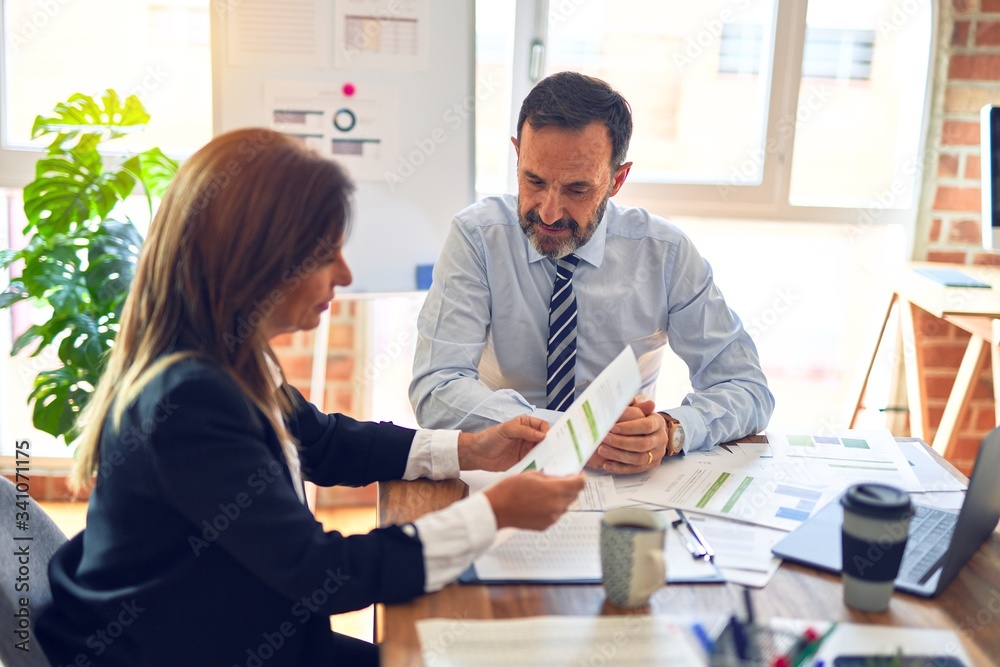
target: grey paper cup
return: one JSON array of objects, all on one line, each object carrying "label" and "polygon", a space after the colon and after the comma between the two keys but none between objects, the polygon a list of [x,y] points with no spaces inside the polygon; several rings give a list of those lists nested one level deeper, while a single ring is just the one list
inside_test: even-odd
[{"label": "grey paper cup", "polygon": [[888,608],[908,536],[909,523],[913,513],[912,504],[907,492],[888,485],[872,483],[863,483],[850,486],[840,500],[844,510],[842,533],[842,574],[843,596],[845,604],[860,611],[873,612],[883,611]]}]

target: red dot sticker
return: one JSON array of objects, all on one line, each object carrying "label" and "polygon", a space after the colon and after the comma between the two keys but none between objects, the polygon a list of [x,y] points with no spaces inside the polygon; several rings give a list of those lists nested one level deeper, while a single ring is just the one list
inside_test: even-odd
[{"label": "red dot sticker", "polygon": [[342,91],[344,95],[349,97],[354,95],[356,91],[355,85],[352,83],[345,83],[343,86]]}]

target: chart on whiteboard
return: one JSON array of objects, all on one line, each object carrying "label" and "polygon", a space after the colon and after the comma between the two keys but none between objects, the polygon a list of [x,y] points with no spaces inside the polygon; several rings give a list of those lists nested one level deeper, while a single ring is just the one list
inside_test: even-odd
[{"label": "chart on whiteboard", "polygon": [[306,147],[343,164],[356,180],[382,180],[385,173],[393,168],[398,146],[399,113],[397,89],[393,86],[370,84],[357,84],[346,81],[329,84],[265,81],[265,110],[269,127],[301,141]]}]

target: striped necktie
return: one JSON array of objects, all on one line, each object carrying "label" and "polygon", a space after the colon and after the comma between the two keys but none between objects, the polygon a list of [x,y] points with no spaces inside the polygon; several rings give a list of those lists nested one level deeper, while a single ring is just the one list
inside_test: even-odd
[{"label": "striped necktie", "polygon": [[550,302],[549,325],[549,335],[547,347],[547,408],[551,410],[563,411],[571,405],[575,397],[575,373],[577,308],[572,283],[573,272],[580,260],[576,255],[571,254],[557,260],[557,270]]}]

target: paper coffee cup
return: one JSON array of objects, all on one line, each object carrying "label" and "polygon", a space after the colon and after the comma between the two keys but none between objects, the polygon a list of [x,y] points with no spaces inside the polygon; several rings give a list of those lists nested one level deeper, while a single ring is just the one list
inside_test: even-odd
[{"label": "paper coffee cup", "polygon": [[618,606],[633,607],[645,605],[652,594],[664,585],[666,577],[664,554],[666,531],[666,521],[659,513],[644,509],[630,508],[619,508],[605,513],[601,522],[601,549],[602,579],[608,601]]},{"label": "paper coffee cup", "polygon": [[873,612],[887,609],[907,541],[909,522],[913,514],[912,503],[906,491],[885,484],[863,483],[850,486],[840,500],[844,513],[842,529],[842,579],[844,603],[858,610]]}]

